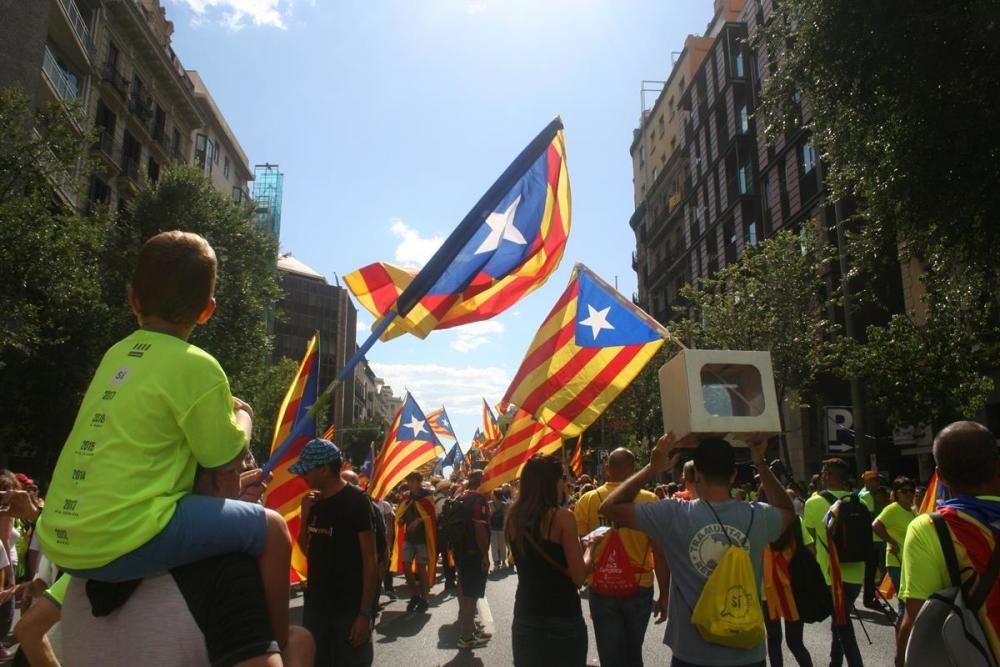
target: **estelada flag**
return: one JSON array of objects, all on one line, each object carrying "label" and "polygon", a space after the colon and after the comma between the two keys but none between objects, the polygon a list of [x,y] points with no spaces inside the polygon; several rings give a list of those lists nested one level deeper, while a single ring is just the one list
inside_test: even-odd
[{"label": "estelada flag", "polygon": [[940,482],[936,471],[934,471],[931,477],[920,505],[916,514],[922,514],[934,512],[940,503],[950,498],[947,487]]},{"label": "estelada flag", "polygon": [[[424,339],[431,331],[488,319],[506,310],[524,296],[543,284],[560,263],[570,228],[570,195],[562,122],[558,117],[529,144],[487,192],[418,275],[389,263],[373,263],[345,276],[345,283],[364,308],[380,319],[392,310],[405,314],[393,321],[380,338],[387,340],[408,332]],[[429,287],[413,306],[400,298],[411,283]]]},{"label": "estelada flag", "polygon": [[499,441],[502,435],[495,416],[492,410],[483,397],[483,422],[484,424],[482,432],[486,442],[485,449],[489,449]]},{"label": "estelada flag", "polygon": [[479,489],[483,493],[488,493],[499,486],[519,478],[523,464],[536,454],[550,454],[559,450],[562,445],[562,440],[558,433],[547,427],[525,411],[519,409],[500,444],[496,449],[484,470]]},{"label": "estelada flag", "polygon": [[306,578],[306,559],[299,547],[296,538],[300,529],[300,508],[302,496],[309,490],[303,478],[290,472],[289,467],[297,461],[304,445],[315,436],[316,430],[315,418],[308,415],[308,409],[316,402],[318,394],[319,352],[319,332],[308,343],[304,357],[279,409],[271,450],[272,455],[300,420],[308,420],[312,422],[304,431],[305,435],[299,437],[282,455],[273,470],[273,475],[263,499],[265,506],[275,510],[285,518],[292,536],[292,550],[290,580],[293,584]]},{"label": "estelada flag", "polygon": [[574,451],[570,460],[570,467],[575,478],[579,479],[583,473],[582,450],[582,433],[578,438]]},{"label": "estelada flag", "polygon": [[411,472],[438,458],[438,449],[443,449],[437,437],[428,425],[426,417],[411,395],[408,392],[394,420],[385,442],[374,464],[374,472],[369,488],[369,495],[376,500],[382,499]]},{"label": "estelada flag", "polygon": [[366,458],[358,472],[359,482],[362,489],[367,488],[370,482],[370,479],[374,462],[373,457],[373,449],[369,447],[369,451]]},{"label": "estelada flag", "polygon": [[453,428],[443,404],[440,408],[431,412],[426,415],[429,424],[434,433],[440,437],[444,437],[457,442],[457,437],[454,432]]},{"label": "estelada flag", "polygon": [[565,438],[577,436],[593,423],[620,393],[648,363],[670,334],[665,328],[581,264],[576,264],[568,285],[535,337],[503,400],[531,414]]}]

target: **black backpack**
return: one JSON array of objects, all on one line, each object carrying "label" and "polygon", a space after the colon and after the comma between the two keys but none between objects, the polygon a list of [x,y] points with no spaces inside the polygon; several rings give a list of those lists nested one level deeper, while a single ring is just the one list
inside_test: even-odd
[{"label": "black backpack", "polygon": [[458,551],[464,542],[465,525],[463,507],[462,499],[449,498],[444,501],[440,515],[437,519],[438,539],[441,547],[448,548]]},{"label": "black backpack", "polygon": [[871,513],[855,492],[840,499],[828,491],[824,491],[820,494],[831,506],[825,521],[831,541],[836,547],[839,561],[843,563],[866,562],[873,552],[873,536],[872,525],[873,519]]},{"label": "black backpack", "polygon": [[829,617],[832,612],[832,597],[821,569],[813,554],[799,542],[789,564],[789,575],[794,599],[801,621],[807,623],[814,623],[823,621]]}]

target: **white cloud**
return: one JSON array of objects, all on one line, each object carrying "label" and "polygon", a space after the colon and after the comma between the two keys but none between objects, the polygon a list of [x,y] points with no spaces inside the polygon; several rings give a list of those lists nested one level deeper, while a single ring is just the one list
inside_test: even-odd
[{"label": "white cloud", "polygon": [[401,241],[395,250],[395,260],[409,267],[422,267],[443,243],[445,237],[438,235],[428,238],[421,237],[418,231],[408,226],[401,219],[394,219],[390,228],[391,233]]},{"label": "white cloud", "polygon": [[495,367],[453,367],[434,364],[391,364],[370,362],[372,369],[391,386],[396,395],[402,395],[407,388],[424,410],[431,410],[443,404],[453,418],[457,415],[481,415],[483,397],[492,402],[499,400],[506,390],[511,380],[506,370]]},{"label": "white cloud", "polygon": [[370,330],[372,323],[363,320],[359,318],[356,325],[356,330],[358,334],[367,334]]},{"label": "white cloud", "polygon": [[466,3],[466,10],[469,15],[485,14],[489,9],[489,5],[487,2],[480,0],[473,0]]},{"label": "white cloud", "polygon": [[492,336],[501,334],[505,331],[503,325],[493,320],[487,320],[463,325],[455,330],[456,338],[450,344],[451,349],[461,353],[468,353],[489,342]]},{"label": "white cloud", "polygon": [[[255,26],[269,26],[281,29],[286,28],[284,17],[291,3],[286,0],[174,0],[187,6],[196,14],[193,22],[197,25],[203,24],[206,15],[211,11],[221,14],[219,21],[232,30],[241,30],[248,21]],[[283,3],[286,8],[283,12]]]}]

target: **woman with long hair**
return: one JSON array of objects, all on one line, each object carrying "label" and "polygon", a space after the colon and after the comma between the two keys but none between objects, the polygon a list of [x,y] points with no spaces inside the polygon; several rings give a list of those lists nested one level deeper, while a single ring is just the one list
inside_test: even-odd
[{"label": "woman with long hair", "polygon": [[512,647],[515,667],[580,667],[586,664],[588,643],[587,630],[582,613],[578,589],[584,582],[592,566],[590,544],[585,553],[578,538],[574,516],[563,506],[566,500],[568,479],[557,457],[536,455],[524,464],[520,481],[520,493],[508,511],[505,533],[514,556],[518,578],[512,627]]}]

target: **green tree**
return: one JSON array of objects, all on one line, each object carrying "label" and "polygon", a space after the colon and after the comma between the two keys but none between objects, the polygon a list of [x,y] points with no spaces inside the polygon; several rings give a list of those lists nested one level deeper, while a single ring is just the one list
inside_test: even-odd
[{"label": "green tree", "polygon": [[61,196],[75,200],[83,194],[82,182],[74,177],[80,157],[92,139],[73,124],[76,108],[54,105],[36,112],[30,99],[12,88],[0,89],[0,311],[0,371],[6,381],[0,383],[0,454],[37,455],[37,471],[44,472],[50,448],[57,451],[76,414],[79,399],[108,340],[108,311],[102,300],[101,259],[110,222],[106,215],[81,216]]},{"label": "green tree", "polygon": [[1000,42],[997,38],[996,3],[992,0],[965,0],[944,4],[851,3],[845,0],[790,0],[779,3],[761,36],[772,67],[761,95],[768,133],[773,139],[797,126],[805,116],[823,160],[831,201],[850,202],[855,213],[847,222],[853,276],[873,271],[895,271],[900,248],[925,264],[926,318],[910,313],[897,315],[884,326],[868,328],[861,343],[845,342],[843,369],[865,379],[871,401],[883,408],[891,424],[974,416],[986,400],[1000,342],[1000,275],[994,251],[1000,241],[1000,228],[993,219],[1000,202],[1000,190],[990,187],[1000,176],[1000,108],[992,99],[1000,79]]},{"label": "green tree", "polygon": [[269,457],[276,426],[277,414],[283,399],[298,369],[298,362],[284,356],[273,365],[249,369],[242,378],[242,387],[243,395],[251,398],[254,411],[254,421],[251,442],[251,450],[258,463],[263,464]]},{"label": "green tree", "polygon": [[[728,265],[711,278],[703,279],[698,287],[686,286],[681,294],[688,304],[677,309],[686,316],[670,325],[672,332],[693,346],[710,349],[755,350],[770,352],[778,401],[793,407],[801,404],[804,395],[829,360],[830,350],[827,340],[831,330],[829,322],[822,318],[827,309],[820,296],[823,291],[823,278],[829,258],[829,248],[819,240],[811,226],[804,226],[799,234],[784,229],[755,247],[748,247],[740,261]],[[789,459],[787,443],[782,434],[781,441],[783,458]]]}]

